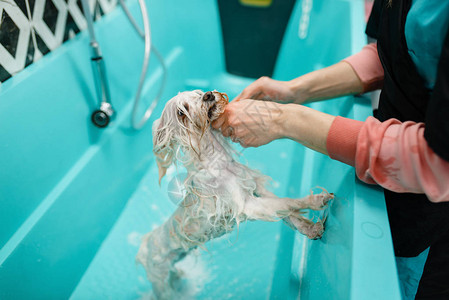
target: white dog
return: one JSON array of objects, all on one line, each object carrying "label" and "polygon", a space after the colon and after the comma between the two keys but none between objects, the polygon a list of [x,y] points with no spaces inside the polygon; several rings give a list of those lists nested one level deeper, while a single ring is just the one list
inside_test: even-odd
[{"label": "white dog", "polygon": [[180,275],[174,264],[181,259],[191,250],[232,230],[235,225],[247,220],[277,221],[282,219],[293,228],[312,239],[321,237],[324,229],[323,221],[313,222],[303,216],[303,209],[322,210],[333,196],[325,191],[319,194],[312,194],[302,199],[278,198],[264,187],[268,177],[239,163],[232,155],[233,151],[228,141],[217,131],[211,128],[210,123],[222,113],[228,101],[227,95],[216,91],[205,93],[199,90],[180,93],[168,101],[160,118],[153,123],[153,134],[154,152],[159,170],[159,183],[170,165],[179,160],[189,172],[184,184],[186,192],[183,200],[171,217],[162,225],[144,236],[136,260],[145,267],[149,281],[152,283],[154,295],[159,299],[169,299],[176,298],[176,283]]}]

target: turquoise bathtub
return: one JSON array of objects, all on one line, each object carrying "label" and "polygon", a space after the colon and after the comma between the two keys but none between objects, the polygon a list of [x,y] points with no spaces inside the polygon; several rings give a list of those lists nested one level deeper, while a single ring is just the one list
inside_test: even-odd
[{"label": "turquoise bathtub", "polygon": [[[97,129],[90,121],[90,113],[98,107],[89,60],[88,36],[84,32],[7,81],[0,88],[0,299],[147,299],[152,292],[142,267],[135,265],[134,260],[142,234],[162,223],[175,208],[167,193],[167,186],[177,171],[171,171],[159,187],[152,150],[151,124],[160,114],[165,102],[179,91],[196,89],[225,91],[232,98],[253,80],[226,73],[217,4],[210,0],[148,0],[154,44],[164,57],[168,70],[168,78],[162,101],[146,126],[140,131],[131,130],[130,115],[142,63],[143,43],[131,26],[119,7],[96,23],[97,34],[105,57],[113,103],[117,113],[115,121],[105,129]],[[182,264],[186,274],[197,287],[198,299],[401,299],[389,227],[382,192],[377,188],[360,183],[351,168],[288,140],[280,140],[263,147],[243,151],[244,159],[252,166],[273,177],[273,191],[280,196],[300,197],[307,195],[311,187],[321,186],[338,195],[329,212],[326,232],[321,240],[309,241],[281,223],[248,222],[240,227],[239,233],[208,243],[208,252],[202,251]],[[289,79],[336,62],[360,49],[364,42],[363,0],[314,0],[307,29],[300,37],[298,30],[303,14],[301,2],[296,3],[282,42],[273,77],[279,79]],[[325,112],[362,120],[371,112],[367,99],[347,97],[311,105]],[[152,58],[143,96],[142,111],[154,97],[161,81],[162,70],[157,60]],[[130,0],[131,10],[138,16],[138,1]]]}]

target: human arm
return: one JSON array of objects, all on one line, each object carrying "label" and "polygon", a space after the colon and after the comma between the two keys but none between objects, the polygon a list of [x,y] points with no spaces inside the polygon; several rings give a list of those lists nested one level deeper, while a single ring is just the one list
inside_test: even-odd
[{"label": "human arm", "polygon": [[[325,137],[321,134],[326,133],[332,123],[333,117],[302,106],[282,106],[273,102],[259,101],[253,103],[246,99],[244,104],[238,104],[239,101],[247,97],[263,100],[274,100],[280,103],[288,103],[293,102],[297,104],[366,91],[381,86],[383,78],[383,69],[378,57],[376,44],[371,44],[366,46],[358,53],[330,67],[307,74],[287,82],[273,80],[267,77],[262,77],[249,86],[227,106],[223,115],[212,124],[216,129],[220,128],[224,136],[232,136],[244,146],[252,146],[256,147],[267,143],[274,139],[287,137],[297,141],[313,149],[326,154]],[[302,117],[312,119],[310,124],[319,125],[308,128],[303,127],[308,125],[309,121],[302,122]],[[277,117],[282,114],[282,118]]]},{"label": "human arm", "polygon": [[[245,100],[230,103],[221,117],[211,125],[216,128],[220,128],[225,136],[232,136],[233,140],[239,142],[245,147],[257,147],[268,143],[275,139],[288,138],[296,141],[312,149],[355,167],[358,178],[367,183],[379,185],[389,190],[402,193],[424,193],[433,202],[449,201],[449,162],[437,155],[428,145],[424,137],[425,123],[406,122],[402,123],[395,119],[381,122],[371,116],[364,122],[329,115],[301,105],[277,103],[244,99]],[[228,128],[234,128],[231,133]]]},{"label": "human arm", "polygon": [[282,103],[291,103],[302,104],[352,94],[356,94],[376,89],[382,85],[383,71],[377,52],[377,48],[376,44],[369,44],[363,48],[360,52],[336,64],[326,68],[309,73],[289,81],[280,81],[274,80],[268,77],[261,77],[242,91],[234,100],[239,100],[247,98],[262,100],[267,100],[276,101]]},{"label": "human arm", "polygon": [[294,140],[312,149],[327,155],[326,144],[326,140],[329,129],[335,117],[318,111],[305,106],[293,104],[283,104],[272,102],[243,99],[243,100],[230,102],[226,107],[224,112],[212,125],[215,129],[220,129],[224,136],[231,136],[234,141],[238,141],[243,147],[257,147],[268,143],[276,139],[287,138]]},{"label": "human arm", "polygon": [[340,96],[359,93],[363,91],[363,86],[355,72],[347,62],[340,62],[329,67],[315,71],[309,73],[289,81],[279,81],[266,77],[262,77],[257,80],[244,89],[234,100],[238,100],[250,98],[251,99],[276,101],[282,103],[291,103],[302,104],[332,98]]},{"label": "human arm", "polygon": [[216,128],[220,128],[225,136],[232,136],[233,140],[239,142],[245,147],[257,147],[268,143],[275,139],[288,138],[296,141],[310,148],[350,165],[355,166],[357,176],[366,183],[378,184],[387,189],[397,192],[425,193],[432,202],[449,201],[449,162],[437,155],[429,146],[424,137],[425,123],[406,122],[402,123],[394,119],[381,122],[371,116],[364,122],[329,115],[301,105],[278,103],[245,99],[228,104],[223,115],[211,125]]},{"label": "human arm", "polygon": [[[330,116],[325,114],[321,115],[317,112],[298,105],[284,105],[283,108],[291,107],[290,114],[277,114],[283,116],[283,122],[278,122],[274,127],[266,127],[258,132],[253,130],[260,137],[251,137],[247,131],[242,139],[238,138],[239,130],[235,136],[239,142],[247,142],[247,146],[257,146],[265,144],[276,138],[288,137],[342,162],[355,166],[358,177],[368,183],[376,183],[390,190],[398,192],[425,193],[433,202],[449,201],[449,163],[440,156],[445,153],[441,149],[439,155],[435,154],[424,137],[425,127],[423,123],[406,122],[402,123],[396,120],[389,120],[383,123],[371,118],[364,122],[346,119],[344,127],[337,126],[343,118]],[[347,59],[362,82],[364,91],[381,86],[383,77],[383,70],[377,68],[377,72],[372,72],[373,68],[370,64],[379,65],[380,61],[365,59],[361,57],[354,56]],[[440,66],[440,72],[435,91],[432,96],[433,104],[441,103],[434,99],[447,99],[447,82],[441,73],[448,69]],[[228,128],[238,124],[222,122],[225,136],[229,136]],[[367,45],[364,52],[369,51],[371,58],[377,55],[377,49]],[[293,125],[289,128],[296,131],[288,133],[286,124]],[[235,118],[239,108],[229,114]],[[446,126],[438,126],[440,135]],[[436,111],[444,115],[446,110],[444,108]],[[434,120],[428,120],[429,124],[437,122]],[[441,116],[438,120],[448,120]],[[448,63],[446,59],[440,63]],[[336,146],[332,147],[332,140]]]},{"label": "human arm", "polygon": [[449,201],[449,162],[437,155],[429,146],[424,137],[425,123],[406,122],[402,123],[393,118],[382,123],[371,116],[364,122],[337,117],[334,121],[329,130],[326,147],[330,157],[351,165],[355,167],[357,176],[363,181],[372,184],[376,183],[389,190],[401,193],[425,193],[431,202]]}]

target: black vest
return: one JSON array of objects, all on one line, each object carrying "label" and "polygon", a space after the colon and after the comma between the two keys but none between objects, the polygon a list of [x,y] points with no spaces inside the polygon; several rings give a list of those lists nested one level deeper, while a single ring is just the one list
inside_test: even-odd
[{"label": "black vest", "polygon": [[[440,157],[449,161],[449,33],[445,40],[444,46],[439,65],[437,81],[433,92],[427,89],[408,52],[404,31],[406,18],[411,5],[411,0],[393,0],[390,6],[386,0],[376,0],[367,28],[367,34],[378,39],[378,53],[384,69],[384,84],[380,98],[379,107],[376,117],[381,121],[394,118],[404,121],[426,122],[425,137],[428,144]],[[396,256],[414,257],[431,245],[449,230],[449,202],[437,203],[430,202],[424,194],[398,193],[384,190],[395,251]]]}]

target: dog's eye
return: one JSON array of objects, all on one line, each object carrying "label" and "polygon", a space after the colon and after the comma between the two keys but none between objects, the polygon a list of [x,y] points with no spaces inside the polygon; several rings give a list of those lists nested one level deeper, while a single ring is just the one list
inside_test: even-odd
[{"label": "dog's eye", "polygon": [[188,103],[183,103],[182,106],[178,106],[178,108],[177,113],[179,117],[181,117],[185,116],[185,114],[184,109],[187,113],[189,111],[189,107]]}]

